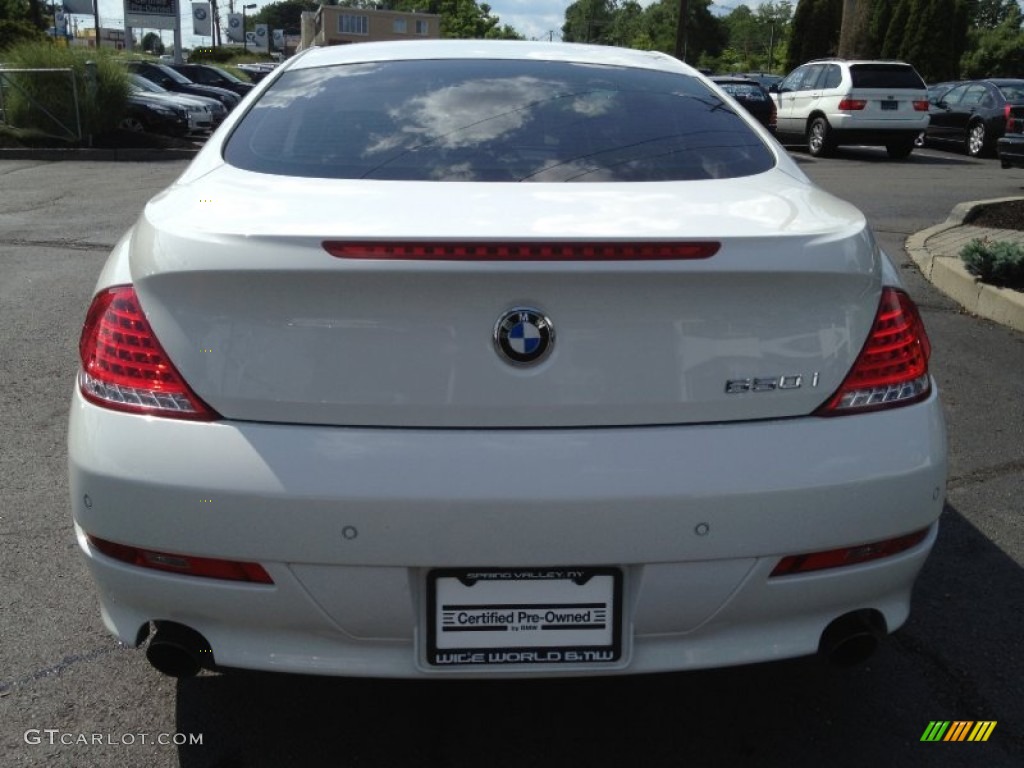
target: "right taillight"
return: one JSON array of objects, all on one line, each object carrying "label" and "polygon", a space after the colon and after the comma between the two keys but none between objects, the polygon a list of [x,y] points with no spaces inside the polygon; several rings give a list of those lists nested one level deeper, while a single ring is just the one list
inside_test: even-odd
[{"label": "right taillight", "polygon": [[141,308],[133,288],[129,284],[108,289],[96,295],[88,311],[79,343],[81,366],[79,381],[81,392],[91,402],[108,408],[149,415],[192,420],[214,420],[219,416],[193,393],[162,348]]},{"label": "right taillight", "polygon": [[839,388],[815,414],[822,416],[835,416],[909,404],[926,398],[931,390],[928,364],[930,345],[923,323],[915,305],[906,292],[888,287],[883,289],[879,306],[871,331],[855,363]]}]

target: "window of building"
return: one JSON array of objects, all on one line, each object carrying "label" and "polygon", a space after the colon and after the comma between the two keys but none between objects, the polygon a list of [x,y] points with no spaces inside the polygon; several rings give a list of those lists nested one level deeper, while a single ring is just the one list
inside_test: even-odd
[{"label": "window of building", "polygon": [[429,35],[429,22],[425,20],[416,20],[416,35]]},{"label": "window of building", "polygon": [[405,19],[393,19],[393,33],[400,34],[407,34],[407,24]]},{"label": "window of building", "polygon": [[364,15],[341,14],[338,20],[338,31],[343,34],[368,35],[368,17]]}]

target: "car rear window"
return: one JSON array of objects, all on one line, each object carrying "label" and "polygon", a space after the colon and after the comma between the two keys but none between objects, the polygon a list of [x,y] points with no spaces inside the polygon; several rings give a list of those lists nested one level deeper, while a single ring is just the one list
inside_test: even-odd
[{"label": "car rear window", "polygon": [[755,84],[731,83],[719,83],[721,88],[736,98],[741,100],[750,101],[767,101],[769,97],[767,92],[760,86]]},{"label": "car rear window", "polygon": [[656,181],[739,177],[763,172],[776,164],[774,154],[736,112],[694,77],[651,70],[564,62],[501,60],[429,60],[353,64],[287,71],[253,104],[227,140],[223,155],[228,163],[247,170],[289,176],[380,180],[552,182]]},{"label": "car rear window", "polygon": [[1001,84],[997,87],[1005,99],[1009,102],[1016,104],[1024,103],[1024,82],[1019,83],[1007,84]]},{"label": "car rear window", "polygon": [[858,88],[920,89],[925,90],[926,86],[919,74],[909,65],[874,63],[870,64],[856,64],[850,66],[852,86]]}]

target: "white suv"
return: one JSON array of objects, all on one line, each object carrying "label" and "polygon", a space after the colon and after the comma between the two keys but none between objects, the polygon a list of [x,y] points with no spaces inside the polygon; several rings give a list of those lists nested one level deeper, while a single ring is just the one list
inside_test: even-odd
[{"label": "white suv", "polygon": [[813,156],[826,156],[838,145],[864,145],[885,146],[890,157],[900,159],[910,156],[917,138],[925,129],[929,121],[927,91],[924,81],[911,65],[901,61],[869,61],[834,59],[813,60],[798,67],[772,90],[777,108],[777,135],[783,143],[805,143]]}]

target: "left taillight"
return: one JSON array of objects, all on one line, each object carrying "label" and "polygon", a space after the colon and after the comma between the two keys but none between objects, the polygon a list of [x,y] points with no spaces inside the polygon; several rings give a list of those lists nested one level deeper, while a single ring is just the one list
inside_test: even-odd
[{"label": "left taillight", "polygon": [[110,288],[96,295],[88,311],[79,342],[80,361],[79,386],[84,397],[95,404],[118,410],[163,417],[210,421],[220,416],[192,392],[159,343],[142,309],[131,285]]},{"label": "left taillight", "polygon": [[838,109],[843,112],[863,110],[867,104],[867,100],[846,97],[841,100],[838,105]]},{"label": "left taillight", "polygon": [[931,348],[922,319],[914,303],[906,292],[886,286],[883,290],[872,329],[856,361],[839,388],[815,414],[822,416],[833,416],[870,411],[917,402],[927,397],[931,389],[928,365]]}]

